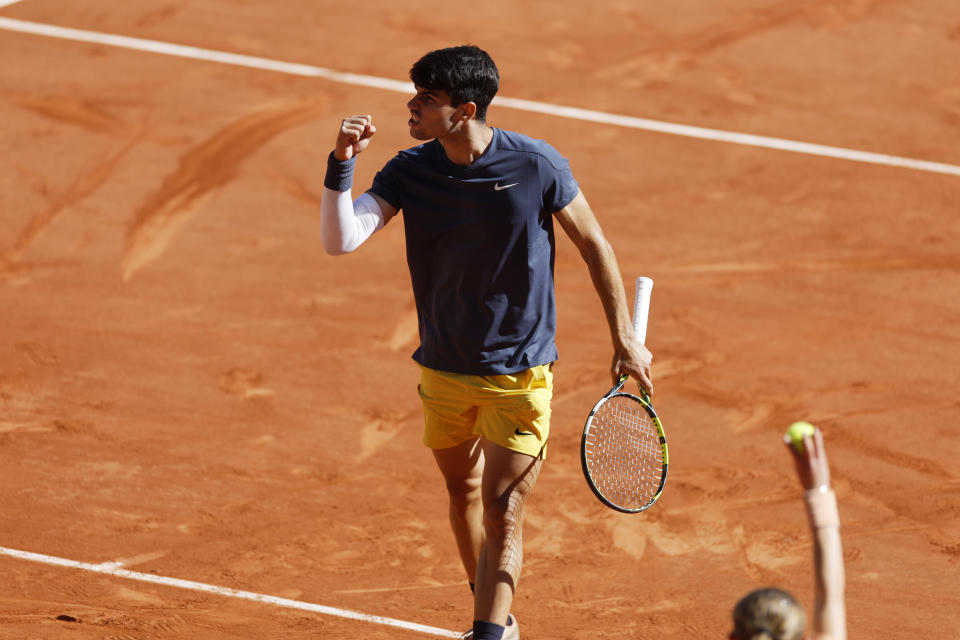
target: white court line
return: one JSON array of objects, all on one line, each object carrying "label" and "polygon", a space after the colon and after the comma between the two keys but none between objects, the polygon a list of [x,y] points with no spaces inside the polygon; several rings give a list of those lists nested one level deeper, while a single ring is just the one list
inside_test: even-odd
[{"label": "white court line", "polygon": [[[499,96],[494,102],[500,106],[566,118],[682,136],[894,167],[960,176],[960,166],[838,147],[666,122]],[[138,38],[69,28],[0,17],[0,29],[150,52],[303,76],[323,78],[335,82],[376,88],[410,94],[413,90],[412,83],[364,75],[339,72],[317,66],[287,62]]]},{"label": "white court line", "polygon": [[347,610],[284,598],[212,585],[198,582],[131,571],[120,568],[116,562],[107,562],[99,564],[87,563],[3,547],[0,547],[0,554],[28,561],[82,570],[171,587],[203,592],[332,616],[390,626],[440,637],[459,638],[461,634],[445,629]]},{"label": "white court line", "polygon": [[23,0],[0,0],[0,8],[12,5],[22,1]]}]

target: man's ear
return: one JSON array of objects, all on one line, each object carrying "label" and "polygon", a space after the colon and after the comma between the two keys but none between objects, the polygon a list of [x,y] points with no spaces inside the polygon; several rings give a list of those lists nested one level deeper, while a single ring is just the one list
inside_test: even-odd
[{"label": "man's ear", "polygon": [[460,112],[460,120],[469,120],[474,118],[476,114],[477,108],[476,103],[472,102],[465,102],[460,104],[457,108]]}]

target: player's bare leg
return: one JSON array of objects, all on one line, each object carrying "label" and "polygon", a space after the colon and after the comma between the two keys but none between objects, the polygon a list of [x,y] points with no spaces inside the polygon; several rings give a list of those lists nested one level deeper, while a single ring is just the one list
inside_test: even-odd
[{"label": "player's bare leg", "polygon": [[476,572],[475,619],[506,626],[522,565],[522,529],[524,504],[537,480],[542,464],[542,459],[509,450],[482,438],[481,442],[484,460],[482,490],[485,537]]},{"label": "player's bare leg", "polygon": [[433,450],[433,454],[446,483],[449,499],[449,518],[463,566],[470,582],[475,584],[478,559],[484,541],[483,508],[481,493],[481,485],[484,466],[484,459],[479,439],[474,439],[450,448]]}]

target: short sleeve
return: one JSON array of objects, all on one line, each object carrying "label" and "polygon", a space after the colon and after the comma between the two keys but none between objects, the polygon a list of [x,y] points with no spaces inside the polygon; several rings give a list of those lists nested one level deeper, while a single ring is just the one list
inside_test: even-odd
[{"label": "short sleeve", "polygon": [[574,177],[568,160],[562,156],[554,149],[546,144],[541,163],[541,177],[543,188],[544,206],[551,213],[557,212],[567,206],[576,196],[579,192],[579,185]]},{"label": "short sleeve", "polygon": [[401,191],[395,164],[398,160],[394,158],[385,165],[375,176],[370,191],[381,198],[394,208],[398,210],[402,208],[400,195]]}]

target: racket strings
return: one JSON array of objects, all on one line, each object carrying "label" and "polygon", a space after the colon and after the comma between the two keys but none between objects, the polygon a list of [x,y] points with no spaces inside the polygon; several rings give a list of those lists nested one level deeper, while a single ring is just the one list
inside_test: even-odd
[{"label": "racket strings", "polygon": [[611,501],[624,508],[638,509],[647,505],[654,500],[660,488],[663,472],[663,458],[659,432],[655,424],[640,402],[628,396],[612,396],[594,411],[584,450],[591,477],[598,490]]}]

